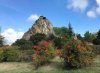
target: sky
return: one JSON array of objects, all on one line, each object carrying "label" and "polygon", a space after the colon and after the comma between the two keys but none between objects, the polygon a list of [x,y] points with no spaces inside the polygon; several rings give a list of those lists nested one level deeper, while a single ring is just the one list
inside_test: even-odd
[{"label": "sky", "polygon": [[72,26],[75,33],[78,33],[82,35],[83,36],[86,31],[95,32],[97,32],[100,28],[100,0],[0,0],[0,21],[1,33],[5,38],[5,43],[7,44],[11,44],[17,40],[15,39],[20,39],[23,35],[32,25],[41,15],[47,17],[53,25],[55,27],[63,27],[63,26],[67,27],[69,23],[70,22]]}]

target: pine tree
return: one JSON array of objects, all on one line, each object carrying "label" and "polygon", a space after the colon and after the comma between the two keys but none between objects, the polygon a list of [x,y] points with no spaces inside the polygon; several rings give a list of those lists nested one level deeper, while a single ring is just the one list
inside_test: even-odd
[{"label": "pine tree", "polygon": [[1,26],[0,28],[0,47],[3,46],[3,36],[1,34]]},{"label": "pine tree", "polygon": [[68,28],[69,32],[68,33],[69,37],[75,36],[74,35],[73,28],[72,29],[71,25],[69,21]]}]

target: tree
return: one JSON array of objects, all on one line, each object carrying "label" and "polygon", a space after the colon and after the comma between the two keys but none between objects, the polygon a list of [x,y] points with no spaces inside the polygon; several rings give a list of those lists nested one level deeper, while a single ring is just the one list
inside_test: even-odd
[{"label": "tree", "polygon": [[50,34],[47,38],[48,41],[52,41],[57,37],[53,34]]},{"label": "tree", "polygon": [[80,40],[83,40],[83,36],[82,38],[81,34],[77,34],[77,38]]},{"label": "tree", "polygon": [[54,27],[54,30],[55,34],[61,37],[67,37],[65,36],[70,37],[74,36],[73,27],[72,29],[70,22],[68,25],[68,29],[67,27],[60,27],[62,28],[58,27]]},{"label": "tree", "polygon": [[100,45],[100,29],[97,34],[97,37],[93,40],[93,44],[98,45]]},{"label": "tree", "polygon": [[64,27],[54,27],[54,31],[56,35],[60,37],[67,36],[68,36],[68,28]]},{"label": "tree", "polygon": [[4,46],[3,45],[3,39],[4,39],[0,34],[0,47]]},{"label": "tree", "polygon": [[95,40],[95,35],[93,34],[88,31],[84,34],[84,40],[88,42],[92,42],[93,40],[94,38]]},{"label": "tree", "polygon": [[97,39],[100,39],[100,30],[99,30],[97,35]]},{"label": "tree", "polygon": [[100,45],[100,39],[97,39],[97,38],[93,40],[93,44],[96,45]]},{"label": "tree", "polygon": [[3,42],[4,38],[1,34],[1,26],[0,29],[0,47],[3,46]]},{"label": "tree", "polygon": [[27,50],[32,49],[32,45],[33,45],[31,41],[26,40],[22,39],[17,39],[19,40],[15,41],[16,42],[11,45],[19,46],[20,48],[18,49],[23,50]]},{"label": "tree", "polygon": [[55,48],[62,49],[65,44],[65,42],[66,40],[62,38],[58,37],[54,39],[54,45],[57,47]]},{"label": "tree", "polygon": [[64,36],[68,36],[68,28],[64,27],[62,27],[61,30],[62,34],[60,35]]},{"label": "tree", "polygon": [[31,36],[30,39],[31,42],[32,40],[33,45],[37,45],[38,43],[39,42],[43,40],[46,40],[46,35],[41,33],[36,33],[36,34]]},{"label": "tree", "polygon": [[74,35],[73,29],[70,23],[69,21],[68,28],[68,33],[69,37],[75,36]]},{"label": "tree", "polygon": [[1,39],[0,40],[0,47],[3,46],[3,43]]}]

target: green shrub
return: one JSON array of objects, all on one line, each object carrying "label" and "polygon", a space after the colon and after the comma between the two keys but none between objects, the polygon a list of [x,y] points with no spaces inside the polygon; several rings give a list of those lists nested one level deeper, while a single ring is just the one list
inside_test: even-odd
[{"label": "green shrub", "polygon": [[60,49],[63,48],[64,44],[65,46],[66,41],[66,37],[60,38],[62,37],[56,37],[54,40],[54,45],[57,46],[55,47]]},{"label": "green shrub", "polygon": [[53,27],[55,34],[60,37],[65,36],[70,36],[68,35],[69,29],[65,27],[64,27]]},{"label": "green shrub", "polygon": [[5,61],[9,62],[18,61],[19,50],[15,49],[8,49],[5,54],[6,57],[7,55],[7,60]]},{"label": "green shrub", "polygon": [[93,60],[93,56],[92,49],[87,45],[85,44],[87,43],[82,42],[79,40],[73,40],[75,39],[72,40],[64,46],[63,52],[61,53],[63,53],[62,57],[64,60],[65,69],[66,68],[71,68],[69,69],[74,68],[80,68],[86,66],[91,65],[91,64]]},{"label": "green shrub", "polygon": [[100,53],[100,45],[92,45],[93,51],[95,55],[99,55]]},{"label": "green shrub", "polygon": [[53,41],[56,37],[54,34],[50,34],[49,37],[48,35],[46,40],[51,41]]},{"label": "green shrub", "polygon": [[3,41],[4,40],[0,39],[0,47],[4,46],[3,45]]},{"label": "green shrub", "polygon": [[27,40],[22,39],[18,39],[15,43],[12,44],[15,46],[19,46],[19,50],[31,50],[32,48],[32,42]]},{"label": "green shrub", "polygon": [[96,37],[93,41],[93,44],[98,45],[100,45],[100,30],[99,30]]},{"label": "green shrub", "polygon": [[14,47],[2,47],[0,50],[0,61],[3,62],[16,61],[17,61],[18,57],[18,54],[19,52],[17,48],[19,47],[15,46],[12,46]]},{"label": "green shrub", "polygon": [[19,50],[32,50],[32,45],[28,44],[22,44],[24,45],[20,45]]},{"label": "green shrub", "polygon": [[31,42],[32,40],[33,45],[37,45],[38,43],[39,42],[46,39],[46,35],[41,33],[36,33],[36,34],[31,36],[30,39]]},{"label": "green shrub", "polygon": [[93,44],[96,45],[100,45],[100,39],[97,39],[97,38],[93,40]]},{"label": "green shrub", "polygon": [[32,56],[34,52],[33,50],[25,50],[21,51],[21,49],[18,56],[18,61],[21,62],[27,62],[32,61]]},{"label": "green shrub", "polygon": [[0,50],[0,62],[2,62],[4,57],[3,56],[3,51],[1,47]]},{"label": "green shrub", "polygon": [[29,50],[19,50],[19,47],[15,46],[10,46],[12,47],[4,47],[0,48],[0,62],[23,62],[24,60],[24,62],[28,61],[32,61],[32,56],[34,52],[33,49]]}]

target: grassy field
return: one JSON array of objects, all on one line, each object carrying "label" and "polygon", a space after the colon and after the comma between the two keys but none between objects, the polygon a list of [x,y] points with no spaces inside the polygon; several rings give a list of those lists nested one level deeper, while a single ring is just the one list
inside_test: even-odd
[{"label": "grassy field", "polygon": [[0,73],[100,73],[100,55],[98,56],[94,59],[94,62],[92,66],[91,67],[81,68],[83,69],[71,70],[64,70],[62,69],[62,65],[61,61],[57,60],[60,58],[53,59],[55,60],[51,60],[53,61],[51,64],[40,67],[39,68],[38,70],[34,70],[34,67],[32,63],[25,63],[27,62],[23,63],[13,62],[0,63]]}]

